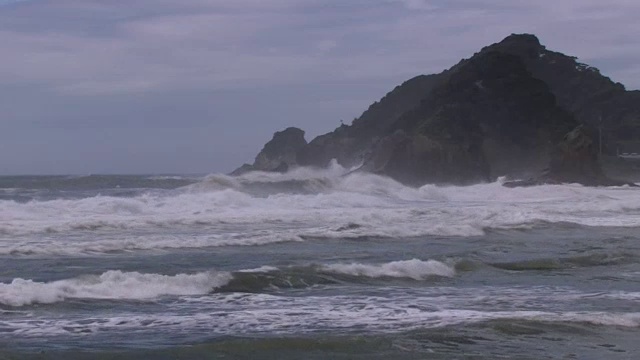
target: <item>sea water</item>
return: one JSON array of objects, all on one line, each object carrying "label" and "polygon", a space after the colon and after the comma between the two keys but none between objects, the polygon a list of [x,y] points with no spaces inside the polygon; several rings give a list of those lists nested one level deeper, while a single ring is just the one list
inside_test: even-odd
[{"label": "sea water", "polygon": [[499,358],[640,359],[640,190],[629,187],[589,188],[578,185],[555,185],[510,189],[497,182],[463,187],[425,185],[420,188],[408,188],[386,177],[348,171],[335,165],[326,170],[300,168],[285,174],[251,173],[240,176],[40,176],[0,177],[0,358],[67,359],[121,358],[304,359],[494,359]]}]

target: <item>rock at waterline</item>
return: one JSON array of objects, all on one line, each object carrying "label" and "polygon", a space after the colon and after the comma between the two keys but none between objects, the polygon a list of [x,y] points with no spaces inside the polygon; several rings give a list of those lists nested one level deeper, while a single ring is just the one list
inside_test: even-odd
[{"label": "rock at waterline", "polygon": [[290,127],[282,131],[276,132],[271,140],[265,144],[263,148],[256,157],[253,164],[244,164],[240,167],[232,172],[231,175],[241,175],[247,172],[252,171],[281,172],[286,172],[292,167],[297,165],[297,153],[308,144],[304,137],[305,132],[298,128]]},{"label": "rock at waterline", "polygon": [[608,178],[602,170],[598,158],[598,149],[594,140],[595,137],[592,130],[583,125],[580,125],[566,134],[562,142],[560,142],[553,153],[548,170],[536,177],[525,180],[505,182],[503,185],[507,187],[514,187],[531,186],[547,184],[578,183],[587,186],[621,186],[625,185],[636,186],[635,184]]}]

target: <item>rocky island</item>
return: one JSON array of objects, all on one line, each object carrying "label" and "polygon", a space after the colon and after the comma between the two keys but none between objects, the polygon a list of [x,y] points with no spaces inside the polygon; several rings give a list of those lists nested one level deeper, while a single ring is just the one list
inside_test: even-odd
[{"label": "rocky island", "polygon": [[253,164],[246,164],[231,173],[237,175],[250,171],[270,171],[285,172],[296,166],[326,167],[333,158],[343,166],[387,176],[408,185],[418,186],[429,183],[461,185],[495,181],[499,176],[511,179],[505,186],[523,186],[550,183],[578,183],[590,186],[622,185],[626,182],[609,179],[602,170],[600,159],[603,154],[612,154],[640,137],[640,92],[626,90],[622,84],[615,83],[594,68],[578,62],[572,57],[546,49],[533,34],[513,34],[500,42],[484,48],[473,56],[438,74],[417,76],[398,86],[368,109],[350,125],[344,125],[307,143],[302,129],[290,128],[277,132],[257,156]]}]

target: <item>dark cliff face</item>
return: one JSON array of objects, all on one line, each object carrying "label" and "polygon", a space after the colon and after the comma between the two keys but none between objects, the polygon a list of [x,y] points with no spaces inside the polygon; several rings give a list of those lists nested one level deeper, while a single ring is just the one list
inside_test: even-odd
[{"label": "dark cliff face", "polygon": [[596,182],[605,177],[597,161],[598,153],[593,132],[582,124],[565,135],[563,139],[553,151],[549,169],[545,175],[553,181],[564,183],[582,182],[586,179]]},{"label": "dark cliff face", "polygon": [[558,99],[559,105],[571,112],[577,112],[595,98],[621,95],[625,90],[623,85],[615,83],[608,78],[600,74],[598,69],[578,62],[576,58],[548,50],[543,46],[535,36],[527,34],[511,35],[500,42],[484,48],[481,52],[493,51],[506,53],[515,55],[521,58],[533,76],[542,80],[549,86]]},{"label": "dark cliff face", "polygon": [[636,139],[640,137],[640,91],[626,91],[624,86],[601,74],[597,68],[578,62],[576,58],[545,49],[534,35],[511,35],[499,43],[484,48],[481,52],[494,51],[512,54],[521,58],[533,76],[545,82],[556,97],[559,105],[574,115],[579,122],[598,128],[603,127],[603,145],[605,153],[614,154],[620,142],[624,142],[632,138]]},{"label": "dark cliff face", "polygon": [[501,175],[524,176],[538,172],[548,165],[552,145],[578,124],[571,116],[556,105],[555,98],[545,83],[532,77],[519,57],[497,52],[486,52],[460,64],[414,109],[401,117],[392,128],[393,134],[384,138],[380,146],[375,147],[363,169],[391,176],[403,182],[417,185],[427,183],[446,183],[461,184],[492,180]]},{"label": "dark cliff face", "polygon": [[303,166],[313,166],[322,167],[327,166],[332,159],[336,159],[342,166],[351,167],[362,163],[367,152],[381,137],[387,135],[394,124],[402,115],[418,106],[421,100],[428,96],[432,90],[439,82],[443,78],[443,74],[436,75],[421,75],[411,79],[398,86],[379,101],[374,103],[358,118],[354,120],[352,125],[343,125],[330,133],[319,136],[312,140],[306,148],[301,151],[298,157],[299,164]]},{"label": "dark cliff face", "polygon": [[407,112],[417,107],[423,99],[427,97],[435,87],[439,85],[446,73],[432,75],[421,75],[413,78],[398,86],[379,101],[373,104],[358,118],[354,120],[351,128],[352,136],[356,137],[365,136],[364,137],[386,135],[393,126],[397,120]]},{"label": "dark cliff face", "polygon": [[624,185],[637,186],[636,184],[611,179],[606,176],[603,171],[598,160],[599,154],[598,146],[594,140],[595,136],[595,130],[586,125],[582,124],[566,134],[562,140],[555,146],[551,153],[551,157],[549,168],[537,175],[525,180],[521,180],[505,182],[504,186],[510,187],[527,186],[546,184],[579,183],[588,186],[620,186]]},{"label": "dark cliff face", "polygon": [[[402,84],[375,103],[350,125],[342,125],[332,132],[317,137],[307,144],[298,132],[292,137],[302,141],[286,141],[277,134],[265,147],[249,170],[281,171],[295,165],[325,167],[333,158],[346,168],[361,164],[360,170],[387,175],[407,184],[418,185],[429,183],[464,184],[494,180],[498,177],[534,178],[549,182],[568,181],[595,184],[603,181],[597,157],[590,153],[557,149],[567,142],[567,136],[582,123],[593,124],[602,120],[615,136],[624,136],[622,129],[636,130],[636,113],[640,114],[640,92],[626,92],[624,87],[603,76],[596,70],[578,62],[574,58],[546,50],[534,35],[511,35],[499,43],[486,47],[469,59],[464,59],[450,69],[436,75],[418,76]],[[591,141],[590,152],[596,147],[592,132],[579,131],[581,144]],[[545,174],[555,174],[553,178],[537,176],[546,169]],[[611,143],[612,135],[604,138]],[[275,146],[280,143],[297,145]]]}]

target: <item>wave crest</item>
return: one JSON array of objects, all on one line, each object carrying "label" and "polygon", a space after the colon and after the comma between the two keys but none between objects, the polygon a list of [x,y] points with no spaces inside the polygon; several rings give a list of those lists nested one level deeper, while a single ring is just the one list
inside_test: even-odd
[{"label": "wave crest", "polygon": [[455,269],[441,262],[434,260],[423,261],[418,259],[410,259],[412,260],[396,261],[378,265],[360,264],[362,263],[322,265],[321,269],[326,272],[357,276],[363,276],[373,278],[391,277],[400,278],[408,278],[416,280],[423,280],[431,276],[450,277],[455,276]]},{"label": "wave crest", "polygon": [[7,284],[0,284],[0,304],[11,306],[23,306],[37,303],[44,304],[56,303],[69,299],[90,299],[141,300],[153,299],[161,296],[172,295],[203,295],[229,282],[232,278],[231,274],[223,272],[205,272],[193,274],[179,274],[172,276],[157,274],[145,274],[137,272],[124,272],[117,270],[112,270],[99,275],[88,275],[72,279],[68,279],[49,282],[38,282],[18,278]]},{"label": "wave crest", "polygon": [[[22,203],[0,199],[0,253],[59,253],[65,249],[84,251],[100,248],[116,251],[136,250],[137,239],[117,240],[136,234],[151,234],[151,239],[145,239],[149,249],[185,247],[232,246],[238,244],[268,244],[286,239],[363,238],[404,238],[428,236],[470,237],[484,235],[488,229],[525,229],[543,224],[576,224],[581,226],[640,227],[640,192],[632,188],[588,188],[576,185],[555,185],[511,189],[503,187],[499,182],[462,187],[426,185],[420,188],[407,187],[388,178],[372,174],[354,172],[335,165],[327,170],[299,168],[285,174],[255,172],[236,177],[212,174],[196,184],[162,193],[147,193],[131,197],[98,196],[79,199],[60,199]],[[33,249],[34,235],[55,236],[55,241],[43,244],[43,248]],[[99,246],[92,247],[89,243],[78,249],[76,245],[88,238]],[[180,236],[181,232],[190,234],[189,239]],[[65,241],[72,236],[77,237],[72,241]],[[211,233],[220,238],[211,239]]]}]

